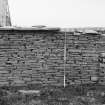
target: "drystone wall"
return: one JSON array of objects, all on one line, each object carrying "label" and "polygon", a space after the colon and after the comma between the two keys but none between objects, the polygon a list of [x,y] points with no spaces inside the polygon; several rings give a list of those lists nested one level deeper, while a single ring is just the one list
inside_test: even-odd
[{"label": "drystone wall", "polygon": [[11,85],[13,86],[17,85],[18,86],[30,84],[41,84],[45,85],[49,84],[58,85],[63,85],[63,65],[64,39],[64,35],[61,33],[44,32],[0,32],[0,85]]},{"label": "drystone wall", "polygon": [[[103,84],[104,84],[105,80],[104,79],[104,72],[105,68],[104,66],[100,67],[99,56],[100,54],[105,52],[105,37],[104,35],[96,34],[91,34],[72,32],[62,32],[36,31],[8,31],[4,30],[6,31],[0,31],[0,86],[21,86],[31,84],[53,85],[59,86],[63,86],[64,82],[64,47],[66,44],[66,62],[65,67],[66,81],[66,85],[74,84],[89,83],[94,83],[93,78],[99,76],[99,82]],[[66,42],[65,40],[66,37]]]},{"label": "drystone wall", "polygon": [[68,84],[79,84],[83,83],[83,84],[96,82],[97,81],[93,81],[92,78],[96,78],[98,75],[99,66],[98,57],[99,54],[98,53],[99,42],[97,41],[99,41],[99,37],[101,36],[97,35],[93,35],[93,36],[90,34],[84,34],[80,33],[82,34],[70,33],[72,34],[68,33],[67,34],[67,64],[66,64],[67,80]]}]

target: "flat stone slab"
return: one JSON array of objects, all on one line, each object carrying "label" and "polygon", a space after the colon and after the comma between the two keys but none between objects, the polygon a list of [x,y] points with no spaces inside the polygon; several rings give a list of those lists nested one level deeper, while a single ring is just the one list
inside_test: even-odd
[{"label": "flat stone slab", "polygon": [[40,91],[38,90],[20,90],[18,92],[26,95],[37,94],[35,95],[40,95]]}]

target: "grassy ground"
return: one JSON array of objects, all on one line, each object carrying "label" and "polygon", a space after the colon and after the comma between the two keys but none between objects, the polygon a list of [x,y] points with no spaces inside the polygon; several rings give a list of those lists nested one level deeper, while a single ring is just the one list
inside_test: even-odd
[{"label": "grassy ground", "polygon": [[[103,105],[105,102],[105,96],[103,92],[105,91],[104,86],[70,86],[65,88],[61,87],[48,87],[50,86],[46,87],[40,88],[40,94],[39,96],[35,94],[32,94],[28,95],[17,92],[19,91],[17,90],[21,88],[8,88],[4,87],[0,89],[0,105]],[[28,91],[28,88],[22,88],[26,90],[27,89]],[[32,90],[32,87],[31,88]]]}]

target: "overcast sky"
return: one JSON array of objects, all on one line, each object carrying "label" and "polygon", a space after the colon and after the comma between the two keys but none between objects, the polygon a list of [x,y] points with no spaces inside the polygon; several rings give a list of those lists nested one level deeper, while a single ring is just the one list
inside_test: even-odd
[{"label": "overcast sky", "polygon": [[8,0],[9,2],[10,12],[12,23],[13,25],[22,26],[27,26],[44,25],[56,27],[98,27],[105,27],[105,0]]}]

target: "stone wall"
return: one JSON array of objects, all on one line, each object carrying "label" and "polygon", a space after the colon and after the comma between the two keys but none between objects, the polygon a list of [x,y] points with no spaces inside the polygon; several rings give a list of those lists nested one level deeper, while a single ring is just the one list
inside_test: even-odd
[{"label": "stone wall", "polygon": [[59,85],[63,85],[63,65],[64,39],[64,35],[61,33],[43,32],[7,32],[3,31],[5,32],[0,32],[0,85],[20,85],[35,84],[39,84],[39,83],[44,85],[48,84]]},{"label": "stone wall", "polygon": [[[0,31],[0,86],[5,86],[3,85],[12,86],[21,86],[31,84],[53,85],[59,86],[63,86],[64,80],[64,49],[65,43],[66,45],[66,75],[66,85],[73,84],[90,83],[94,83],[93,78],[99,76],[99,82],[103,84],[104,84],[104,66],[100,68],[99,56],[101,53],[105,51],[105,36],[100,35],[100,31],[99,34],[92,34],[72,32],[64,32],[58,31],[60,32],[38,31],[8,31],[4,30],[6,31]],[[65,42],[65,34],[66,35],[66,44]]]},{"label": "stone wall", "polygon": [[93,77],[97,77],[99,68],[98,56],[99,56],[98,52],[99,48],[99,37],[100,37],[99,35],[83,34],[84,33],[79,34],[73,33],[74,34],[67,33],[67,64],[66,68],[67,74],[67,83],[70,84],[76,84],[74,83],[78,84],[85,83],[83,84],[88,83],[92,83],[97,82],[92,80]]}]

